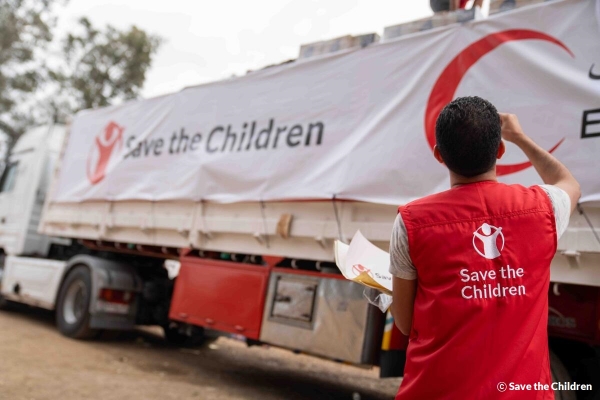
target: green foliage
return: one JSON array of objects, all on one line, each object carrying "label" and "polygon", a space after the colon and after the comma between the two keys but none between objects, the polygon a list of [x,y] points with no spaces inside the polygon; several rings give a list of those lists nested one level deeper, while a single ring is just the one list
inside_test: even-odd
[{"label": "green foliage", "polygon": [[69,34],[63,43],[64,65],[52,72],[51,76],[60,84],[62,94],[70,98],[70,108],[61,111],[71,113],[83,109],[107,106],[117,101],[134,99],[138,97],[145,81],[146,73],[152,62],[152,56],[158,49],[161,39],[133,26],[129,30],[120,31],[111,26],[107,26],[103,31],[97,30],[86,17],[79,20],[80,32]]},{"label": "green foliage", "polygon": [[27,125],[32,123],[31,118],[21,110],[17,110],[17,106],[24,101],[35,92],[43,82],[45,77],[36,56],[52,41],[52,30],[56,20],[52,13],[52,9],[56,2],[55,0],[0,0],[0,129],[14,141]]},{"label": "green foliage", "polygon": [[51,122],[64,122],[67,117],[82,109],[101,107],[139,97],[142,88],[153,57],[160,45],[161,39],[133,26],[126,30],[120,30],[110,26],[100,29],[95,28],[87,18],[81,18],[76,30],[60,41],[60,48],[58,56],[48,49],[54,45],[52,31],[56,24],[55,6],[69,0],[0,0],[0,130],[8,135],[10,142],[14,142],[23,131],[31,125]]}]

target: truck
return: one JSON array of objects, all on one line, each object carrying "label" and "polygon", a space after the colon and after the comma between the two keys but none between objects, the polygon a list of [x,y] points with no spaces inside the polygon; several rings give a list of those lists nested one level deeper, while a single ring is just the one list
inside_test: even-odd
[{"label": "truck", "polygon": [[[393,319],[366,301],[362,286],[344,279],[334,264],[333,241],[348,241],[358,230],[377,246],[387,250],[397,206],[448,187],[447,171],[430,157],[436,114],[455,96],[475,93],[518,115],[527,133],[566,164],[581,183],[583,196],[552,262],[548,320],[553,379],[565,385],[555,388],[557,398],[600,399],[600,235],[600,182],[596,177],[600,144],[599,21],[596,1],[558,0],[528,5],[481,20],[471,20],[390,37],[397,27],[380,43],[349,48],[255,71],[241,77],[190,87],[174,94],[78,113],[69,125],[40,126],[25,133],[12,149],[0,181],[0,308],[18,302],[55,311],[57,328],[65,337],[91,339],[104,330],[125,330],[141,325],[161,325],[168,341],[178,345],[198,345],[211,336],[227,335],[245,340],[248,345],[266,344],[361,366],[379,366],[381,377],[402,376],[408,339],[394,327]],[[508,160],[498,162],[497,171],[500,181],[532,185],[541,183],[530,164],[508,146]],[[591,384],[595,391],[572,391],[568,384]]]}]

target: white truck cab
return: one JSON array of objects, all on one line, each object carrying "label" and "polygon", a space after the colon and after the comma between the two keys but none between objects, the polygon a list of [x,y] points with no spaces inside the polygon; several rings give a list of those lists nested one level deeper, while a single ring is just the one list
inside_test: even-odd
[{"label": "white truck cab", "polygon": [[[135,279],[135,273],[127,266],[105,260],[95,259],[84,254],[74,258],[81,250],[81,246],[71,239],[43,234],[38,231],[45,201],[66,134],[66,127],[62,125],[50,125],[33,128],[22,135],[13,148],[0,180],[0,249],[2,256],[0,264],[0,306],[6,306],[7,300],[27,304],[52,310],[57,308],[57,303],[63,306],[58,314],[77,323],[76,313],[87,314],[81,305],[89,309],[90,319],[96,321],[91,325],[100,328],[131,328],[134,324],[135,310],[131,307],[116,306],[104,303],[97,296],[78,289],[77,281],[72,288],[63,285],[70,270],[77,267],[73,260],[88,264],[90,283],[96,293],[105,288],[116,288],[131,292],[140,289],[140,281]],[[119,309],[118,313],[107,313],[102,307],[112,310]],[[61,288],[64,292],[61,299]]]},{"label": "white truck cab", "polygon": [[50,126],[40,126],[30,130],[21,136],[13,148],[4,171],[0,180],[0,247],[6,255],[26,255],[43,257],[47,255],[51,244],[55,242],[64,243],[64,239],[59,239],[37,233],[46,193],[51,180],[53,170],[59,156],[66,130],[64,125],[52,125]]}]

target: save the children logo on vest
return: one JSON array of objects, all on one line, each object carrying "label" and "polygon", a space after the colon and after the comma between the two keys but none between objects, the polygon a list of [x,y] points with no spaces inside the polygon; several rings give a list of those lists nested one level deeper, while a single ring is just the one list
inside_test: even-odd
[{"label": "save the children logo on vest", "polygon": [[86,170],[88,179],[93,186],[104,179],[107,169],[114,156],[123,146],[123,134],[124,128],[111,120],[106,126],[103,131],[96,136],[92,147],[88,156]]},{"label": "save the children logo on vest", "polygon": [[493,226],[486,223],[483,223],[473,234],[473,247],[478,254],[487,259],[494,259],[500,256],[504,246],[504,236],[502,232],[502,228]]}]

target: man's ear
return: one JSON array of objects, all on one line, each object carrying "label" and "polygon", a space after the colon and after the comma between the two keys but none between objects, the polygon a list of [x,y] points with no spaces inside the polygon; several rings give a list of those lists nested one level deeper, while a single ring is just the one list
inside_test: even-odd
[{"label": "man's ear", "polygon": [[503,155],[504,155],[506,150],[505,146],[504,141],[501,140],[501,142],[498,151],[497,155],[497,159],[501,159]]},{"label": "man's ear", "polygon": [[434,156],[439,163],[444,164],[444,162],[442,158],[438,148],[437,145],[435,145],[433,150]]}]

